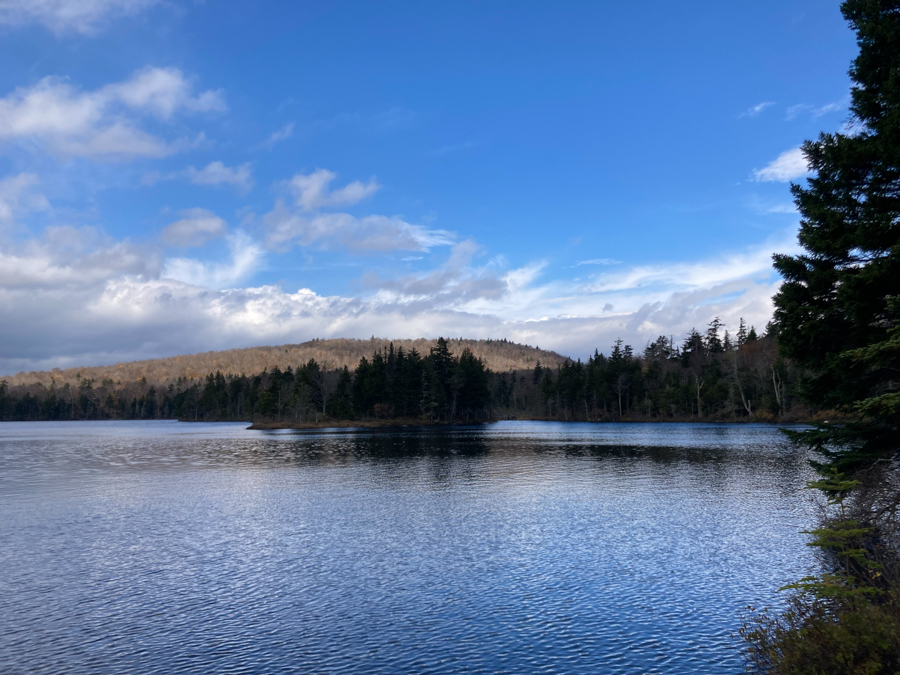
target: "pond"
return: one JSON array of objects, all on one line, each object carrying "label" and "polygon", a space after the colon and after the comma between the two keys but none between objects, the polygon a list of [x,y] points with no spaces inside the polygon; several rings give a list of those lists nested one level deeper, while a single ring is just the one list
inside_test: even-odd
[{"label": "pond", "polygon": [[0,669],[5,673],[99,672],[372,673],[738,673],[744,667],[736,634],[745,606],[779,604],[779,587],[815,570],[817,562],[801,530],[815,522],[815,508],[803,486],[811,475],[804,453],[789,446],[776,428],[764,425],[503,422],[485,426],[261,432],[246,430],[246,424],[155,422],[0,423],[0,595]]}]

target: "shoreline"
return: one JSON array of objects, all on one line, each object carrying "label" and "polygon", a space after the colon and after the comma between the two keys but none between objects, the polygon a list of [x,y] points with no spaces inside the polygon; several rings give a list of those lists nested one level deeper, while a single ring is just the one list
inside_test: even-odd
[{"label": "shoreline", "polygon": [[[623,419],[565,420],[535,417],[523,417],[465,421],[455,420],[451,422],[430,420],[418,418],[369,419],[363,420],[323,420],[318,422],[262,421],[252,422],[246,429],[263,431],[282,430],[294,430],[340,428],[390,428],[435,426],[439,427],[481,425],[510,421],[535,422],[584,423],[593,424],[720,424],[724,425],[743,424],[764,424],[772,426],[797,425],[809,425],[822,421],[832,421],[842,423],[848,421],[835,415],[831,415],[824,419],[818,418],[777,420],[769,419],[714,420],[698,419],[650,419],[628,418]],[[232,420],[216,420],[224,422]]]}]

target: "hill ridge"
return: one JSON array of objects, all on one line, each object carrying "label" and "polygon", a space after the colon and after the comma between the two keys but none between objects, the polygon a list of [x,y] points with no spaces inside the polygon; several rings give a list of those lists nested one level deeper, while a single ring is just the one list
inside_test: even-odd
[{"label": "hill ridge", "polygon": [[[11,376],[0,376],[11,386],[38,384],[48,386],[76,385],[81,380],[93,380],[98,384],[105,380],[121,383],[139,381],[144,377],[149,384],[168,384],[182,378],[194,381],[218,370],[226,375],[251,375],[276,367],[285,370],[288,366],[295,368],[313,359],[330,369],[347,367],[353,370],[363,356],[370,358],[375,351],[388,349],[390,344],[408,351],[415,349],[424,356],[437,339],[416,338],[396,339],[374,338],[367,339],[348,338],[314,339],[302,343],[229,349],[96,366],[74,367],[44,371],[20,372]],[[488,368],[496,372],[531,369],[540,361],[543,366],[556,367],[569,358],[556,352],[506,340],[447,338],[451,352],[458,355],[467,347],[475,356],[484,360]]]}]

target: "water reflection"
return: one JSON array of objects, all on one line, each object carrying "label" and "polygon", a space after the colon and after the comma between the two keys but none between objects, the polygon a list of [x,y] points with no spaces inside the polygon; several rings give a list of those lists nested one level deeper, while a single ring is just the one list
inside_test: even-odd
[{"label": "water reflection", "polygon": [[805,460],[769,426],[510,424],[471,427],[264,433],[247,431],[243,425],[107,424],[0,425],[0,594],[14,611],[0,614],[0,661],[8,672],[407,672],[734,673],[742,666],[732,639],[743,606],[771,602],[779,585],[803,575],[814,563],[799,531],[813,515],[800,490],[809,475]]}]

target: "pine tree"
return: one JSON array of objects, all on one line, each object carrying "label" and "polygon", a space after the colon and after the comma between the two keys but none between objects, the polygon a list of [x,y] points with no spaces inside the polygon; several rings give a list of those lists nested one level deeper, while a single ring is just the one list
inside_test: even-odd
[{"label": "pine tree", "polygon": [[883,461],[897,458],[900,447],[900,157],[900,2],[896,0],[846,0],[840,8],[856,33],[860,51],[850,70],[852,130],[821,134],[817,140],[804,142],[803,151],[812,174],[806,185],[790,186],[801,218],[799,240],[805,252],[797,256],[775,255],[775,266],[785,280],[775,299],[775,319],[766,332],[777,334],[781,353],[812,373],[805,382],[804,395],[816,405],[839,410],[853,419],[848,424],[823,424],[792,436],[826,458],[815,465],[823,478],[812,485],[828,496],[831,515],[813,534],[812,544],[830,552],[835,569],[789,586],[802,592],[781,620],[761,619],[756,630],[746,631],[752,662],[770,665],[772,672],[813,673],[895,673],[900,667],[900,584],[898,577],[898,471],[896,463]]},{"label": "pine tree", "polygon": [[896,451],[900,418],[900,384],[897,374],[900,363],[900,151],[900,4],[895,0],[847,0],[841,9],[858,35],[860,53],[851,67],[853,132],[821,134],[817,141],[807,141],[802,147],[813,174],[806,187],[792,184],[791,190],[802,218],[799,239],[805,251],[799,256],[775,255],[775,266],[786,280],[775,297],[775,326],[782,354],[815,373],[806,383],[804,395],[815,404],[861,415],[857,430],[832,428],[816,445],[823,448],[832,440],[844,447],[831,457],[840,471],[855,470]]}]

